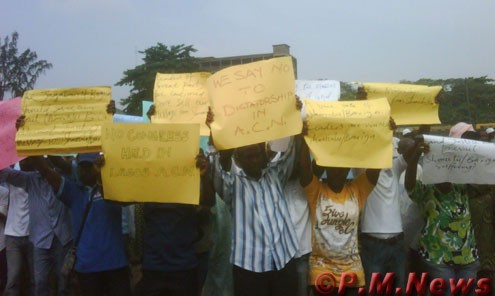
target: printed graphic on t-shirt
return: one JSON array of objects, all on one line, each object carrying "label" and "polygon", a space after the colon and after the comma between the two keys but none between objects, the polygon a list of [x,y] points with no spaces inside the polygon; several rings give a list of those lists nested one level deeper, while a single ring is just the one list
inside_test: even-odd
[{"label": "printed graphic on t-shirt", "polygon": [[356,223],[349,218],[349,213],[344,211],[345,210],[340,211],[333,206],[335,205],[327,205],[323,211],[322,214],[323,219],[320,222],[321,227],[325,225],[333,226],[339,234],[350,234],[354,231]]}]

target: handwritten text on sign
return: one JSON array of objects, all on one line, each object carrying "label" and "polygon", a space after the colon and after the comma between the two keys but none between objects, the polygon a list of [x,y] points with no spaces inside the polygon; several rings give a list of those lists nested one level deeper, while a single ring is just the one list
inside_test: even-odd
[{"label": "handwritten text on sign", "polygon": [[391,115],[394,119],[397,125],[424,124],[439,124],[440,122],[438,115],[438,111],[439,105],[435,103],[435,99],[441,90],[442,86],[431,86],[404,84],[382,83],[363,83],[367,96],[368,100],[386,97],[390,103],[391,109]]},{"label": "handwritten text on sign", "polygon": [[209,78],[207,82],[210,101],[215,118],[211,128],[217,149],[228,149],[267,141],[300,133],[302,126],[300,113],[296,108],[294,89],[294,75],[291,57],[281,57],[227,68],[216,73]]},{"label": "handwritten text on sign", "polygon": [[392,132],[389,127],[390,108],[385,98],[379,100],[367,101],[349,101],[321,102],[313,100],[304,100],[307,112],[308,134],[305,139],[315,158],[317,165],[334,167],[386,168],[391,166],[392,158]]},{"label": "handwritten text on sign", "polygon": [[5,168],[19,161],[24,158],[17,156],[15,143],[16,129],[15,125],[17,119],[21,114],[21,98],[19,97],[14,99],[5,101],[0,101],[0,169]]},{"label": "handwritten text on sign", "polygon": [[195,158],[199,150],[199,124],[142,124],[105,124],[102,128],[102,142],[105,159],[105,165],[102,171],[103,184],[106,198],[123,202],[151,202],[199,204],[199,171],[195,166]]},{"label": "handwritten text on sign", "polygon": [[111,99],[111,87],[88,87],[86,88],[78,88],[35,90],[25,92],[22,101],[22,112],[26,117],[24,126],[18,131],[16,140],[18,155],[66,154],[64,153],[96,152],[101,151],[101,123],[112,121],[112,115],[107,113],[106,109]]},{"label": "handwritten text on sign", "polygon": [[169,74],[157,73],[154,88],[154,100],[156,112],[152,119],[152,123],[198,123],[201,127],[201,135],[209,135],[209,130],[205,124],[206,116],[209,104],[206,84],[207,78],[212,74],[203,72],[197,73]]},{"label": "handwritten text on sign", "polygon": [[425,135],[425,143],[429,144],[430,150],[424,157],[423,162],[423,183],[428,184],[447,182],[463,184],[495,184],[495,144],[472,140]]},{"label": "handwritten text on sign", "polygon": [[333,80],[296,80],[296,93],[301,99],[305,98],[310,99],[321,101],[337,101],[340,96],[340,82]]}]

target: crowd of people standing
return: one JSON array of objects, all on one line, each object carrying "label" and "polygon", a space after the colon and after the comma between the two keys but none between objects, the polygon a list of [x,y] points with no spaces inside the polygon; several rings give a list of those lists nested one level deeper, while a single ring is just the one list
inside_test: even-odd
[{"label": "crowd of people standing", "polygon": [[[387,169],[364,169],[317,166],[304,139],[308,130],[305,124],[301,134],[291,138],[285,152],[272,151],[270,142],[217,151],[212,136],[207,151],[200,151],[195,160],[201,177],[199,206],[152,203],[129,205],[106,200],[100,171],[104,164],[104,155],[97,153],[82,153],[73,158],[54,156],[27,157],[16,167],[0,170],[0,281],[4,295],[139,295],[324,295],[320,274],[329,273],[336,279],[334,285],[339,286],[342,274],[353,273],[355,277],[347,290],[347,295],[357,295],[360,287],[369,287],[373,273],[394,272],[395,287],[405,287],[408,272],[428,272],[431,278],[495,278],[495,187],[488,185],[453,184],[448,183],[425,185],[421,183],[422,157],[429,149],[420,137],[426,130],[406,130],[395,140],[393,166]],[[462,123],[453,127],[450,136],[490,142],[495,134],[490,129],[478,133],[471,125]],[[129,206],[133,212],[135,228],[143,230],[132,239],[138,242],[139,250],[129,251],[130,242],[124,227]],[[73,251],[76,255],[72,276],[67,278],[63,271],[67,254]],[[206,125],[214,122],[214,114],[209,111]],[[302,104],[296,99],[298,110]]]}]

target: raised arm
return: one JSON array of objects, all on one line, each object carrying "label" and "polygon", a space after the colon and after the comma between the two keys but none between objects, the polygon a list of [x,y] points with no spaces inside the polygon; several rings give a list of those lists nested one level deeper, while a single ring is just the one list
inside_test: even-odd
[{"label": "raised arm", "polygon": [[46,180],[50,185],[54,191],[54,193],[58,191],[62,182],[62,178],[60,174],[57,172],[51,167],[49,165],[46,159],[40,156],[36,156],[38,157],[33,157],[33,162],[35,169],[39,171],[40,173]]},{"label": "raised arm", "polygon": [[[230,172],[230,171],[232,164],[232,158],[234,151],[234,149],[221,150],[217,150],[219,154],[219,161],[222,170]],[[211,131],[211,123],[213,123],[214,119],[214,114],[210,106],[208,109],[207,116],[205,122],[205,123],[210,130],[209,142],[212,145],[216,148]]]},{"label": "raised arm", "polygon": [[312,180],[313,176],[311,165],[310,153],[309,148],[303,136],[306,135],[308,130],[307,126],[307,122],[303,121],[303,129],[301,135],[301,143],[299,159],[300,181],[301,187],[305,187],[310,184],[311,180]]},{"label": "raised arm", "polygon": [[146,114],[149,120],[151,121],[152,116],[154,116],[156,112],[156,109],[154,104],[150,105],[150,106]]},{"label": "raised arm", "polygon": [[113,115],[115,114],[117,110],[116,109],[115,101],[113,100],[112,99],[106,107],[106,112],[109,114]]},{"label": "raised arm", "polygon": [[367,169],[366,172],[367,177],[369,182],[374,185],[376,185],[380,175],[381,169]]},{"label": "raised arm", "polygon": [[67,160],[60,156],[54,156],[50,155],[49,154],[48,159],[54,166],[58,168],[66,175],[71,175],[72,171],[72,162],[71,160]]},{"label": "raised arm", "polygon": [[196,157],[196,166],[200,171],[201,181],[200,179],[201,184],[200,199],[200,205],[204,206],[211,207],[215,204],[215,191],[211,180],[209,176],[210,176],[209,170],[210,168],[209,163],[201,148],[199,153]]},{"label": "raised arm", "polygon": [[415,145],[411,150],[406,153],[406,160],[408,164],[407,166],[405,178],[405,187],[408,192],[410,192],[414,189],[416,185],[416,181],[417,167],[419,159],[423,153],[427,153],[429,151],[429,147],[424,141],[422,137],[417,137]]}]

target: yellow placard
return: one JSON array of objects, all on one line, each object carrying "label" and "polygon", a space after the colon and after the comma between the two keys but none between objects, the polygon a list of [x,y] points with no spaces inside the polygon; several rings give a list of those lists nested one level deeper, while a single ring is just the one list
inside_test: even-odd
[{"label": "yellow placard", "polygon": [[18,155],[30,156],[32,155],[76,153],[101,151],[101,123],[112,121],[112,115],[107,113],[106,109],[111,99],[111,88],[107,86],[91,87],[56,89],[34,90],[25,92],[22,99],[22,113],[25,117],[25,125],[18,130],[16,137],[16,147]]},{"label": "yellow placard", "polygon": [[326,102],[304,99],[307,114],[308,134],[305,139],[318,165],[329,167],[374,168],[387,168],[392,166],[392,131],[389,126],[390,108],[386,98],[368,101],[330,101]]},{"label": "yellow placard", "polygon": [[131,124],[107,123],[102,126],[102,146],[105,157],[105,164],[102,170],[103,187],[105,192],[105,198],[122,202],[157,202],[166,203],[199,204],[200,177],[199,172],[195,165],[195,158],[199,151],[199,124]]},{"label": "yellow placard", "polygon": [[278,58],[230,67],[213,74],[207,81],[210,102],[214,115],[214,121],[211,125],[211,129],[217,149],[223,150],[267,141],[293,135],[300,133],[302,125],[300,112],[296,109],[294,72],[291,57]]},{"label": "yellow placard", "polygon": [[209,135],[209,130],[205,123],[209,103],[206,83],[207,79],[212,74],[205,72],[198,72],[196,73],[168,74],[157,73],[154,86],[154,94],[155,114],[152,118],[152,123],[196,123],[200,124],[200,135]]},{"label": "yellow placard", "polygon": [[391,115],[394,119],[397,125],[433,124],[437,124],[441,123],[438,114],[439,105],[434,100],[443,88],[440,86],[430,86],[406,84],[382,83],[363,83],[368,99],[388,98],[391,108]]}]

